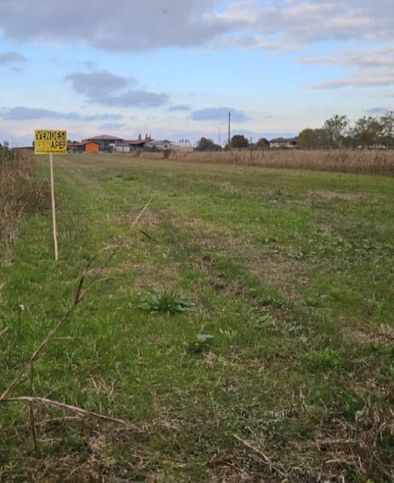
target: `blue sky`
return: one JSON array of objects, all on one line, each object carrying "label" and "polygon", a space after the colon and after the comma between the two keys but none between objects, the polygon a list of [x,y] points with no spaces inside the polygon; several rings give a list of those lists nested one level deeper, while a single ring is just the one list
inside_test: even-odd
[{"label": "blue sky", "polygon": [[233,131],[255,138],[299,133],[304,127],[320,127],[328,117],[338,113],[356,119],[371,112],[375,114],[394,108],[394,2],[387,0],[349,0],[345,3],[337,0],[238,0],[228,1],[202,0],[119,0],[113,5],[105,0],[92,0],[88,2],[51,0],[0,0],[2,14],[0,20],[0,142],[7,139],[14,145],[30,144],[34,128],[66,128],[71,139],[79,139],[98,134],[113,134],[130,139],[149,132],[155,138],[190,139],[194,142],[204,135],[217,141],[226,139],[228,109],[233,110]]}]

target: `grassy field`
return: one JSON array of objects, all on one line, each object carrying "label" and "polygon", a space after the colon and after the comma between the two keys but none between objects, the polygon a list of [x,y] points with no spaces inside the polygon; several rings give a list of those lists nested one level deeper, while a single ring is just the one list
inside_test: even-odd
[{"label": "grassy field", "polygon": [[[139,427],[139,431],[97,421],[82,420],[37,406],[35,413],[39,450],[33,450],[27,407],[16,402],[0,405],[0,481],[210,481],[215,482],[266,481],[391,481],[393,452],[394,308],[394,178],[386,177],[267,169],[219,164],[199,164],[123,157],[76,155],[56,158],[60,262],[53,262],[50,210],[32,214],[20,225],[10,261],[2,267],[0,283],[0,392],[6,388],[25,359],[71,305],[75,287],[89,257],[102,248],[126,240],[122,249],[103,272],[98,271],[105,256],[98,257],[88,277],[98,282],[35,365],[34,394],[129,421]],[[174,314],[154,313],[138,308],[144,296],[163,293],[183,296],[195,304],[192,310]],[[151,203],[136,229],[130,230],[131,223],[149,199]],[[15,391],[15,397],[29,394],[28,379]],[[39,176],[47,175],[46,159],[39,161]]]}]

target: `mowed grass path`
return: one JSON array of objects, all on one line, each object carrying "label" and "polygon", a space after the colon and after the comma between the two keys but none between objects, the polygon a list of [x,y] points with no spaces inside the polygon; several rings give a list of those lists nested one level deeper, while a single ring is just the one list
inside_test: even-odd
[{"label": "mowed grass path", "polygon": [[[0,406],[0,480],[41,481],[244,481],[309,481],[345,476],[347,481],[390,481],[393,450],[392,403],[394,319],[394,178],[389,178],[192,164],[114,156],[73,156],[56,158],[56,173],[60,261],[53,263],[50,211],[28,218],[20,228],[11,264],[2,269],[0,284],[0,329],[9,328],[0,340],[0,391],[5,389],[24,360],[71,304],[73,291],[88,259],[98,250],[126,239],[125,246],[99,278],[95,287],[35,365],[34,394],[128,420],[143,429],[139,435],[110,425],[62,419],[57,411],[37,410],[40,455],[33,451],[26,407],[15,405]],[[196,303],[193,311],[177,315],[151,314],[138,309],[138,298],[154,290],[181,293]],[[149,199],[151,204],[136,230],[130,230],[131,223]],[[198,334],[212,334],[212,340],[196,346]],[[98,259],[89,279],[96,277],[103,257]],[[39,176],[47,172],[46,159],[40,161]],[[18,388],[17,395],[28,394],[28,382]]]}]

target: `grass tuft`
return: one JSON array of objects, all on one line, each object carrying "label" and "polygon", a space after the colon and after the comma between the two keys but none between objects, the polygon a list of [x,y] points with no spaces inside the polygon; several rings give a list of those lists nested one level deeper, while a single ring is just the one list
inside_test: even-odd
[{"label": "grass tuft", "polygon": [[328,348],[318,351],[312,351],[304,355],[302,358],[307,364],[310,368],[315,369],[333,369],[341,364],[342,360],[338,353],[334,349]]}]

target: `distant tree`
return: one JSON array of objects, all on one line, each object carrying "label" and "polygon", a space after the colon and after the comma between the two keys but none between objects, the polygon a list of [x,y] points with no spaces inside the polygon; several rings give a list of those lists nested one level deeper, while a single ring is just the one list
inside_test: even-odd
[{"label": "distant tree", "polygon": [[352,131],[354,143],[359,146],[367,147],[381,143],[383,139],[383,124],[380,119],[370,116],[364,116],[357,121]]},{"label": "distant tree", "polygon": [[141,132],[138,137],[138,140],[141,141],[142,139],[142,137]]},{"label": "distant tree", "polygon": [[256,144],[256,148],[260,150],[269,148],[269,141],[265,138],[260,138]]},{"label": "distant tree", "polygon": [[231,139],[231,147],[234,148],[246,148],[249,146],[249,142],[247,138],[243,135],[234,135]]},{"label": "distant tree", "polygon": [[219,151],[222,149],[220,145],[215,144],[212,140],[208,138],[203,137],[198,141],[197,146],[197,150],[200,151]]},{"label": "distant tree", "polygon": [[317,137],[315,129],[306,128],[298,134],[298,144],[301,149],[311,149],[315,148],[318,143]]},{"label": "distant tree", "polygon": [[386,114],[381,116],[380,121],[382,130],[381,135],[381,141],[385,146],[390,147],[394,147],[394,112],[389,112]]},{"label": "distant tree", "polygon": [[390,148],[394,148],[394,112],[389,112],[379,117],[369,116],[365,116],[359,119],[351,126],[348,117],[336,115],[326,121],[321,129],[313,129],[307,128],[300,132],[298,136],[298,147],[305,149],[317,149],[330,147],[335,148],[348,148],[360,146],[366,147],[378,145],[382,145]]},{"label": "distant tree", "polygon": [[336,115],[331,118],[325,121],[323,128],[329,147],[342,147],[344,143],[343,142],[347,129],[349,126],[349,119],[344,115]]},{"label": "distant tree", "polygon": [[298,136],[298,144],[299,148],[304,149],[319,149],[327,147],[328,144],[326,132],[324,129],[313,129],[307,128],[300,132]]}]

